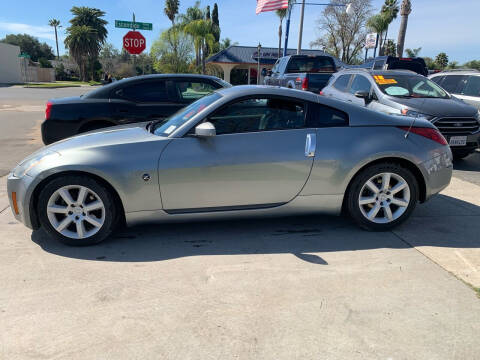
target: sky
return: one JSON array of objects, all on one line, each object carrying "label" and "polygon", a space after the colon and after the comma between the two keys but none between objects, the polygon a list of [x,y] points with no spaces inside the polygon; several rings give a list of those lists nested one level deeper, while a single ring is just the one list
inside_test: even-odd
[{"label": "sky", "polygon": [[[122,37],[128,30],[114,27],[114,20],[131,20],[134,11],[137,21],[153,23],[153,31],[143,31],[148,49],[161,32],[169,27],[170,22],[163,12],[164,0],[89,0],[79,1],[57,0],[24,0],[20,2],[4,0],[0,0],[1,9],[0,16],[0,38],[11,33],[26,33],[37,37],[41,41],[45,41],[55,49],[55,38],[53,28],[48,26],[48,19],[58,18],[64,26],[60,30],[59,38],[60,55],[65,52],[63,43],[65,29],[71,16],[70,10],[72,6],[86,6],[98,8],[106,12],[105,18],[108,22],[108,41],[118,48],[122,47]],[[440,52],[446,52],[450,60],[462,63],[475,59],[480,59],[480,25],[479,21],[480,7],[480,0],[411,0],[413,9],[409,19],[405,47],[410,48],[423,47],[419,55],[434,57]],[[241,45],[256,46],[259,42],[263,46],[278,47],[278,18],[274,12],[255,14],[256,0],[201,0],[201,7],[213,6],[214,2],[218,2],[221,38],[227,37]],[[302,48],[309,48],[309,43],[317,38],[319,33],[316,27],[316,21],[320,16],[324,6],[306,5]],[[292,15],[289,48],[296,48],[298,43],[298,29],[301,6],[295,5]],[[389,37],[396,41],[400,20],[400,15],[390,26]],[[186,8],[194,4],[196,0],[180,0],[180,12],[185,12]],[[374,12],[378,12],[384,0],[372,0]],[[327,3],[330,0],[309,0],[306,2]]]}]

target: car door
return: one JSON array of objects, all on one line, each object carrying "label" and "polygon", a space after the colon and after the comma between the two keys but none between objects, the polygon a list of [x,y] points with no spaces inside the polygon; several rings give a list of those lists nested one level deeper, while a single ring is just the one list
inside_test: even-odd
[{"label": "car door", "polygon": [[115,119],[121,123],[148,121],[154,119],[162,119],[167,117],[174,113],[178,109],[178,105],[168,94],[166,80],[151,80],[133,83],[115,91],[114,97],[111,102],[112,110],[112,114]]},{"label": "car door", "polygon": [[208,211],[263,208],[287,203],[299,193],[307,180],[312,166],[315,149],[315,129],[305,128],[306,106],[303,102],[286,98],[259,96],[234,101],[219,109],[202,121],[209,121],[216,127],[217,135],[212,137],[200,138],[188,134],[181,138],[173,139],[162,154],[159,161],[159,178],[163,208],[169,213],[183,213]]}]

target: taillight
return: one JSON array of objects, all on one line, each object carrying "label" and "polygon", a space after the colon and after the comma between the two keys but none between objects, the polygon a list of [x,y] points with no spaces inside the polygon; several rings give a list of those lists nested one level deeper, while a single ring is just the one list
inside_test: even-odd
[{"label": "taillight", "polygon": [[305,77],[302,82],[302,90],[308,90],[308,79],[309,78]]},{"label": "taillight", "polygon": [[436,129],[432,128],[411,127],[398,127],[401,129],[405,131],[409,131],[416,134],[430,139],[442,145],[447,145],[448,143],[444,136]]},{"label": "taillight", "polygon": [[46,104],[45,115],[45,120],[46,120],[50,119],[51,113],[52,104],[51,102],[47,102]]},{"label": "taillight", "polygon": [[323,91],[321,90],[319,93],[319,95],[324,95]]}]

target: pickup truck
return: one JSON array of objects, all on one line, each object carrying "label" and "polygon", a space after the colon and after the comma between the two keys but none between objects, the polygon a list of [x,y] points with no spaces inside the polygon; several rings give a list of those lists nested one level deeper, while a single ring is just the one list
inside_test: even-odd
[{"label": "pickup truck", "polygon": [[332,74],[337,71],[334,59],[332,57],[323,55],[316,56],[298,55],[290,55],[278,59],[271,71],[268,71],[264,80],[264,85],[270,85],[310,91],[318,94],[328,82]]}]

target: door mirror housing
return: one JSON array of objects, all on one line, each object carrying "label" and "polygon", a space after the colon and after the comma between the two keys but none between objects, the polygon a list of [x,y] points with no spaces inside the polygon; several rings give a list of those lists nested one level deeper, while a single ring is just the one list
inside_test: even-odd
[{"label": "door mirror housing", "polygon": [[201,137],[203,138],[216,136],[216,131],[215,127],[212,123],[208,122],[205,122],[200,124],[195,127],[195,134],[197,137]]},{"label": "door mirror housing", "polygon": [[364,99],[364,100],[367,105],[370,101],[371,103],[372,98],[369,92],[365,91],[356,91],[354,94],[355,97]]}]

